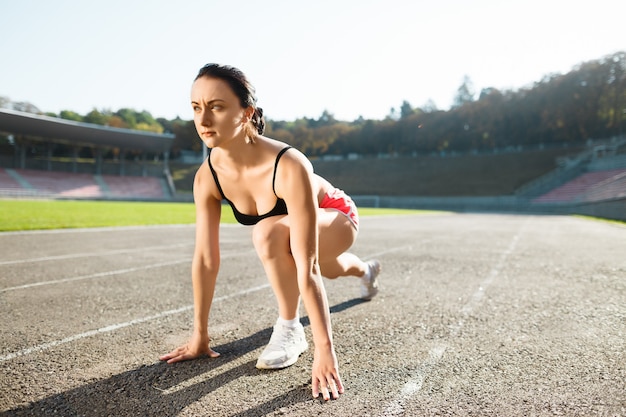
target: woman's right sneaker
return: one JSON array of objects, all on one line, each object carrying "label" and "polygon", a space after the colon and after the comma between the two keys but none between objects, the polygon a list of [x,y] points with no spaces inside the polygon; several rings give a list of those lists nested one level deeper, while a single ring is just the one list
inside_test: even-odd
[{"label": "woman's right sneaker", "polygon": [[308,344],[306,340],[304,329],[300,322],[295,327],[291,327],[276,323],[268,344],[259,357],[256,366],[259,369],[281,369],[293,365],[301,354],[308,349]]},{"label": "woman's right sneaker", "polygon": [[361,298],[365,300],[370,300],[377,294],[379,290],[378,285],[378,276],[381,270],[381,263],[377,260],[372,260],[367,262],[368,270],[362,278],[361,276]]}]

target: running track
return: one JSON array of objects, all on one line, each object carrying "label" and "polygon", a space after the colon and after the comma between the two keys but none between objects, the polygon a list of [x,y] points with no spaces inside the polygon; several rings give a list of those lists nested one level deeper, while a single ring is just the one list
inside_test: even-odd
[{"label": "running track", "polygon": [[89,229],[0,234],[0,334],[0,415],[112,415],[249,416],[272,415],[299,416],[538,415],[626,415],[626,227],[575,217],[444,213],[438,215],[363,218],[361,235],[353,251],[366,259],[377,257],[383,262],[380,297],[361,303],[355,279],[326,281],[333,319],[335,342],[346,393],[338,400],[327,403],[311,399],[309,380],[312,351],[306,352],[295,366],[278,372],[258,371],[253,364],[267,341],[276,313],[273,297],[250,242],[250,229],[236,225],[222,228],[222,266],[211,317],[210,329],[214,348],[223,354],[219,359],[204,359],[173,365],[161,364],[157,357],[186,340],[192,324],[190,270],[194,226]]}]

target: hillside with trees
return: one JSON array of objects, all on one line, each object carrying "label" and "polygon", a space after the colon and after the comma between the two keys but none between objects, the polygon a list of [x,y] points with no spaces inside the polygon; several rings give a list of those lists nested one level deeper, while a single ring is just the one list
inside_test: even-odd
[{"label": "hillside with trees", "polygon": [[[626,133],[626,52],[622,51],[599,59],[579,64],[566,74],[549,74],[531,85],[515,90],[499,90],[491,87],[475,93],[471,81],[467,76],[459,88],[452,107],[441,111],[431,104],[415,108],[405,100],[383,120],[367,120],[362,118],[352,121],[337,120],[330,111],[324,111],[317,119],[303,118],[292,121],[267,120],[266,135],[291,144],[313,159],[353,159],[377,157],[395,158],[466,155],[476,156],[514,151],[519,152],[540,149],[574,149],[582,147],[590,139],[603,139]],[[116,111],[94,109],[84,116],[69,110],[47,115],[72,120],[124,128],[173,133],[177,135],[170,153],[171,160],[175,160],[181,151],[189,150],[199,152],[202,146],[191,120],[155,118],[147,111],[124,109]],[[11,103],[8,98],[0,97],[0,107],[12,107],[18,110],[42,113],[30,103]],[[9,153],[10,147],[7,138],[0,136],[0,149]],[[70,150],[58,145],[54,156],[68,156]],[[409,165],[423,162],[404,162]]]},{"label": "hillside with trees", "polygon": [[[566,74],[549,74],[532,85],[516,90],[501,91],[494,88],[487,88],[476,94],[468,77],[460,87],[453,106],[448,110],[439,110],[431,106],[415,108],[405,101],[397,109],[391,109],[388,117],[383,120],[365,120],[337,121],[331,113],[324,111],[318,119],[304,118],[293,121],[268,120],[266,134],[291,144],[310,156],[362,154],[366,155],[387,154],[408,155],[453,152],[478,152],[509,147],[582,143],[590,138],[605,138],[623,133],[626,123],[626,52],[622,51],[593,61],[582,63]],[[70,110],[48,115],[71,120],[132,129],[174,133],[177,138],[172,149],[174,157],[181,150],[199,150],[201,146],[191,120],[154,118],[149,112],[126,109],[115,111],[94,109],[82,116]],[[28,111],[37,108],[27,103],[16,103]],[[4,97],[0,104],[6,108],[8,99]]]}]

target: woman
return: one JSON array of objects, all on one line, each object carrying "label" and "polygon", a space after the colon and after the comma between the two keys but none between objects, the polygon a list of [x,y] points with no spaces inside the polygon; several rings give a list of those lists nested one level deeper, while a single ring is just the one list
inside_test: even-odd
[{"label": "woman", "polygon": [[378,291],[377,277],[381,266],[376,260],[366,263],[346,251],[354,243],[358,229],[358,215],[352,199],[313,172],[312,166],[303,154],[283,143],[263,136],[264,121],[261,109],[257,107],[253,88],[242,72],[233,67],[208,64],[201,69],[192,86],[191,100],[197,132],[210,151],[207,161],[197,171],[194,182],[194,197],[196,208],[196,239],[192,267],[192,277],[194,297],[194,331],[188,343],[161,357],[169,363],[196,358],[202,355],[219,356],[209,345],[208,319],[220,262],[218,235],[222,200],[227,200],[240,224],[253,225],[253,243],[278,301],[279,315],[268,345],[258,359],[257,368],[276,369],[292,365],[308,347],[298,313],[299,302],[301,296],[309,317],[315,346],[312,373],[312,393],[315,398],[321,393],[324,399],[337,398],[344,390],[333,345],[329,308],[321,277],[360,276],[362,297],[370,300]]}]

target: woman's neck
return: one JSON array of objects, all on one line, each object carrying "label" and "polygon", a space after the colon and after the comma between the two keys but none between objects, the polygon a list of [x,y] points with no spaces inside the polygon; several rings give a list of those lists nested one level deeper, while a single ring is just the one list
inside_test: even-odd
[{"label": "woman's neck", "polygon": [[247,142],[245,137],[235,138],[227,143],[219,147],[218,154],[223,163],[236,166],[247,166],[254,165],[258,160],[259,149],[264,141],[262,137],[258,136],[254,142]]}]

